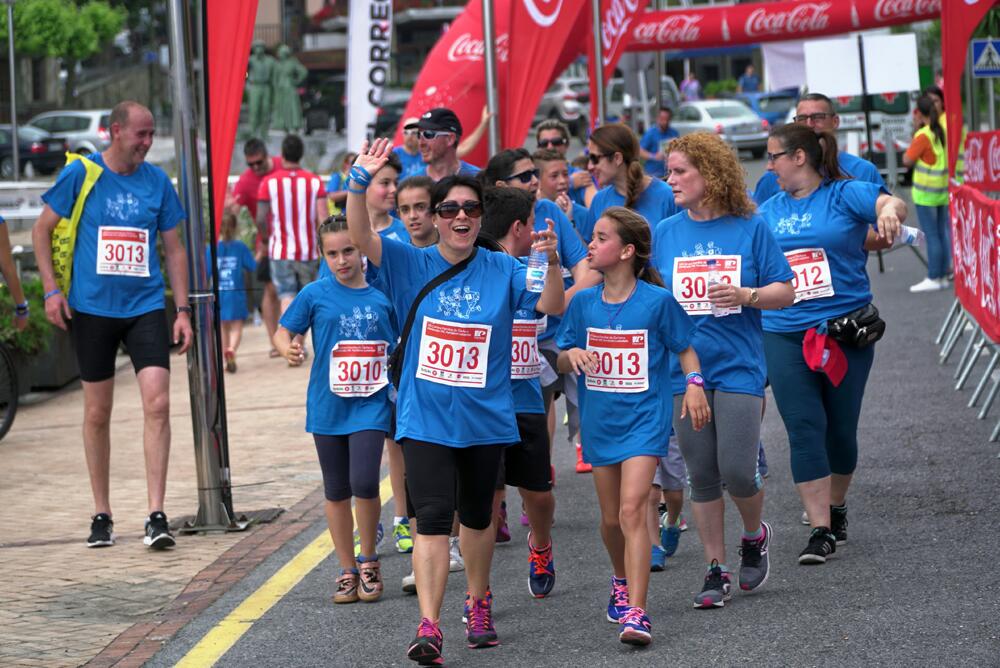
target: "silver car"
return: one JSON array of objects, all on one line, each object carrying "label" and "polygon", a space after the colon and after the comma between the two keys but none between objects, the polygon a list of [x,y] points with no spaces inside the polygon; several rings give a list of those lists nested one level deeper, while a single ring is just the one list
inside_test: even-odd
[{"label": "silver car", "polygon": [[588,126],[587,119],[587,114],[589,110],[589,80],[585,78],[571,77],[564,77],[556,80],[543,96],[537,109],[533,125],[550,118],[556,118],[568,125],[571,135],[585,137]]},{"label": "silver car", "polygon": [[55,137],[63,139],[68,143],[70,151],[84,154],[104,151],[110,144],[110,110],[70,110],[48,112],[37,115],[27,122],[28,124],[46,131]]},{"label": "silver car", "polygon": [[766,152],[769,125],[766,120],[762,119],[745,104],[735,100],[703,100],[683,103],[674,115],[671,125],[682,135],[700,131],[714,132],[737,149],[749,150],[755,158],[761,158]]}]

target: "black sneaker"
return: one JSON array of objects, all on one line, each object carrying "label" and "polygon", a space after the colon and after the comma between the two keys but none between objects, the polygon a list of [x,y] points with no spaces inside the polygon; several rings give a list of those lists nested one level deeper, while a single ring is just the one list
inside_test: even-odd
[{"label": "black sneaker", "polygon": [[169,525],[166,517],[164,513],[160,511],[156,511],[149,516],[145,523],[145,531],[144,544],[152,549],[161,550],[175,546],[175,540],[169,529]]},{"label": "black sneaker", "polygon": [[834,535],[838,546],[845,544],[847,541],[847,529],[848,523],[846,505],[840,507],[830,506],[831,526],[831,531]]},{"label": "black sneaker", "polygon": [[115,536],[113,532],[113,521],[109,514],[103,513],[97,513],[92,519],[90,535],[87,541],[87,546],[91,548],[113,546],[115,541]]},{"label": "black sneaker", "polygon": [[743,539],[740,548],[741,562],[738,580],[740,588],[744,591],[749,592],[755,591],[766,583],[769,573],[769,558],[768,553],[772,530],[768,523],[762,521],[761,526],[763,534],[759,540],[752,541]]},{"label": "black sneaker", "polygon": [[800,553],[799,560],[799,564],[822,564],[826,562],[827,558],[835,552],[836,548],[836,538],[827,527],[818,527],[813,529],[807,547]]}]

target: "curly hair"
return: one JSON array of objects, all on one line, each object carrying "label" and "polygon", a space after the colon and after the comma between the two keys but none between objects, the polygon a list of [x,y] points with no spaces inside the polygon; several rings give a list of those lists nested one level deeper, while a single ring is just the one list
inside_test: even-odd
[{"label": "curly hair", "polygon": [[721,212],[725,215],[748,218],[755,213],[756,207],[748,194],[745,182],[746,172],[739,161],[736,151],[727,144],[717,134],[705,132],[697,132],[672,139],[667,147],[668,153],[683,153],[694,167],[699,171],[705,182],[705,192],[701,204],[709,209]]}]

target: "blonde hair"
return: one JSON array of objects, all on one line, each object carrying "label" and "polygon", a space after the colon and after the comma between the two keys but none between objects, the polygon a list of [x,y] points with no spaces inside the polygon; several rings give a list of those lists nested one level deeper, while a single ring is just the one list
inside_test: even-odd
[{"label": "blonde hair", "polygon": [[697,132],[671,140],[667,148],[668,153],[683,153],[704,178],[705,190],[701,204],[708,209],[721,212],[725,215],[748,218],[755,213],[756,207],[747,192],[745,181],[746,174],[737,156],[736,151],[715,134],[706,132]]},{"label": "blonde hair", "polygon": [[660,287],[664,287],[664,283],[660,274],[651,264],[651,232],[649,224],[643,216],[629,209],[619,206],[612,206],[605,210],[600,216],[610,220],[614,225],[623,245],[631,245],[636,249],[632,259],[633,267],[633,274],[639,279]]},{"label": "blonde hair", "polygon": [[643,191],[643,185],[645,174],[640,158],[640,149],[638,137],[628,126],[620,123],[613,123],[598,127],[593,131],[590,140],[608,155],[608,159],[612,158],[614,153],[621,153],[626,171],[626,182],[625,207],[633,207]]}]

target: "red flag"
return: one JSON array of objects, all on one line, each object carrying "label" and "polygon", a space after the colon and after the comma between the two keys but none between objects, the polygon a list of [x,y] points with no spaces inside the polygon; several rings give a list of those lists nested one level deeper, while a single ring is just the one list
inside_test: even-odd
[{"label": "red flag", "polygon": [[[603,79],[605,83],[613,76],[618,61],[631,41],[631,27],[644,11],[649,3],[638,0],[600,0],[601,26],[600,37],[602,48]],[[592,126],[597,116],[597,107],[596,70],[593,36],[587,41],[588,64],[590,79],[591,121]],[[587,13],[592,17],[591,12]]]}]

